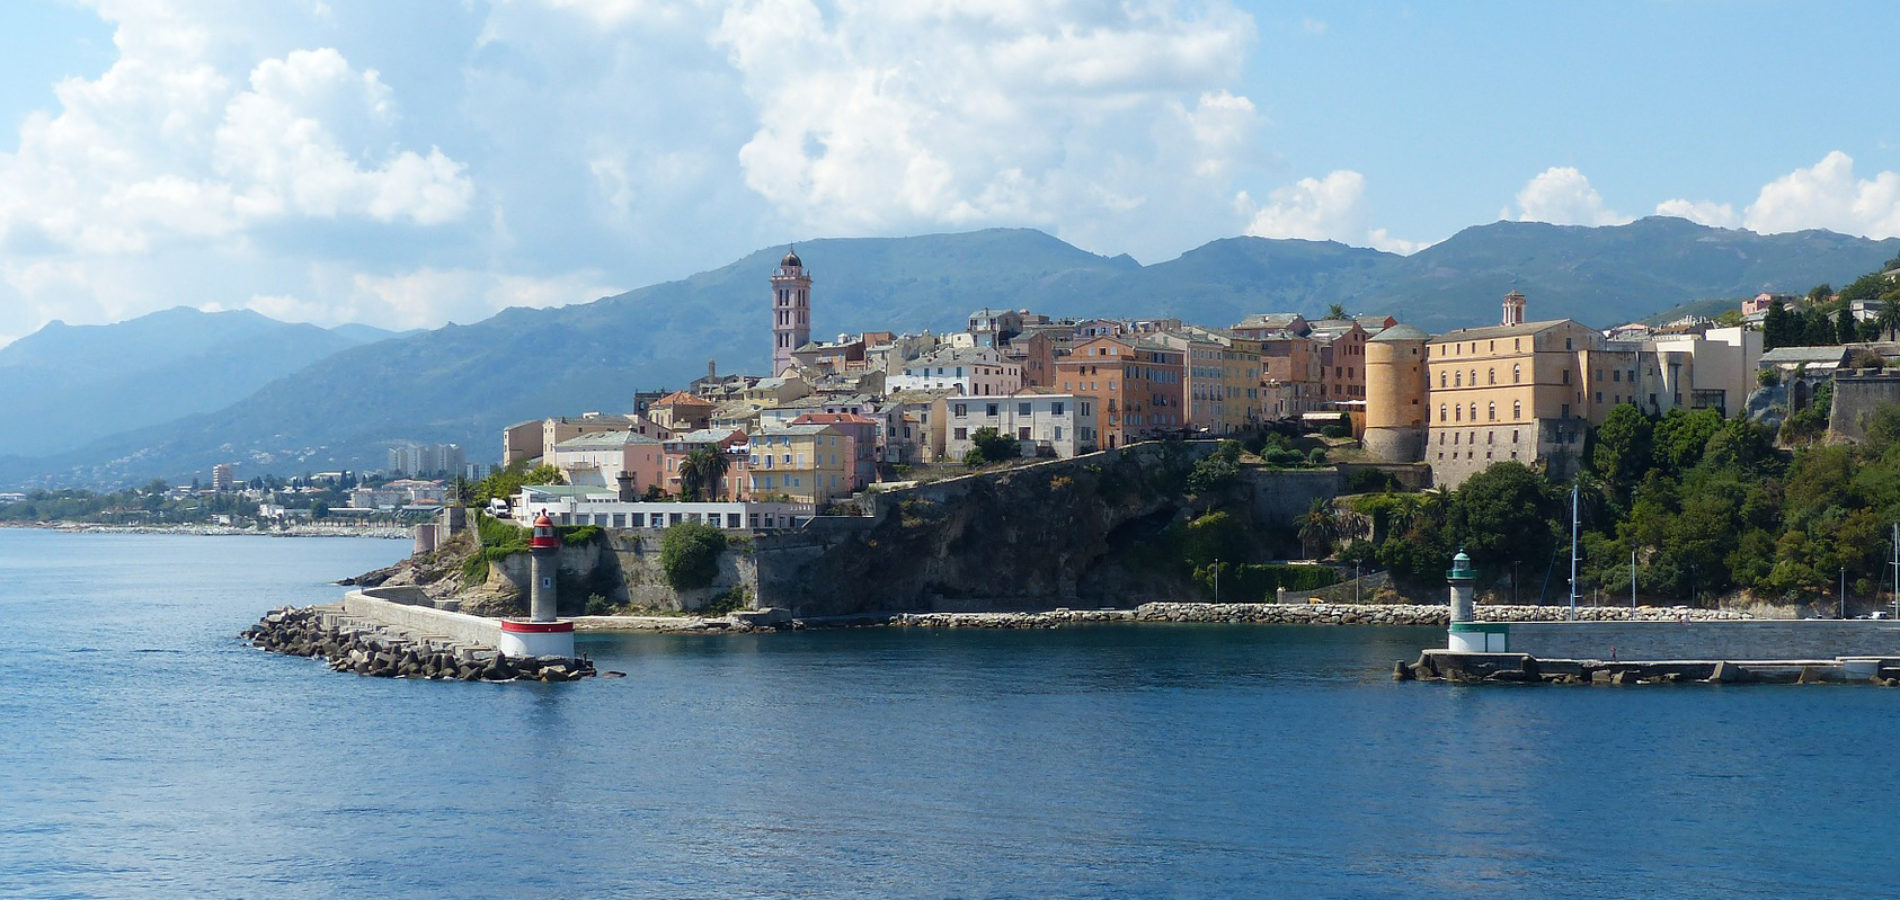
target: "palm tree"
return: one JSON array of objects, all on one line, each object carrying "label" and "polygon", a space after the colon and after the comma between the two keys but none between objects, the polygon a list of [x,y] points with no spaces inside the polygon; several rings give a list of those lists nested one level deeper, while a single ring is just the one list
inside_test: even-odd
[{"label": "palm tree", "polygon": [[1882,298],[1882,306],[1875,320],[1878,327],[1885,332],[1889,341],[1895,340],[1896,331],[1900,331],[1900,292],[1891,292]]},{"label": "palm tree", "polygon": [[704,480],[711,488],[710,492],[712,499],[719,500],[724,492],[723,480],[729,469],[730,461],[722,448],[715,447],[704,450],[705,456],[701,465],[701,474]]},{"label": "palm tree", "polygon": [[[1303,546],[1312,558],[1322,558],[1331,552],[1331,546],[1339,533],[1339,524],[1330,500],[1323,498],[1316,498],[1306,514],[1301,518],[1298,534]],[[1318,545],[1321,553],[1311,554],[1311,545]]]},{"label": "palm tree", "polygon": [[1348,314],[1342,304],[1334,303],[1329,305],[1326,314],[1326,319],[1338,320],[1347,318]]},{"label": "palm tree", "polygon": [[683,502],[698,502],[701,498],[701,490],[706,481],[705,476],[708,453],[705,448],[701,447],[688,452],[679,464],[680,497]]}]

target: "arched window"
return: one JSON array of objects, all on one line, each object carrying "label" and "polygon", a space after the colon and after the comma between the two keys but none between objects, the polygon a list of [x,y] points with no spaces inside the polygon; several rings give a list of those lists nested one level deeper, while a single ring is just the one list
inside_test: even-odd
[{"label": "arched window", "polygon": [[1477,386],[1479,383],[1476,368],[1470,369],[1469,378],[1473,386]]},{"label": "arched window", "polygon": [[1496,384],[1496,371],[1494,367],[1487,370],[1487,384]]},{"label": "arched window", "polygon": [[1521,382],[1521,364],[1513,364],[1512,379],[1514,384]]},{"label": "arched window", "polygon": [[1447,412],[1446,405],[1441,403],[1438,419],[1440,423],[1447,421]]},{"label": "arched window", "polygon": [[1513,420],[1517,420],[1522,418],[1521,405],[1521,400],[1513,400],[1512,415]]},{"label": "arched window", "polygon": [[1487,407],[1487,421],[1496,421],[1496,406],[1495,402],[1490,402]]},{"label": "arched window", "polygon": [[1470,405],[1470,417],[1473,422],[1478,421],[1478,408],[1476,403],[1473,401]]},{"label": "arched window", "polygon": [[1458,421],[1462,421],[1462,407],[1454,407],[1453,409],[1454,419]]},{"label": "arched window", "polygon": [[1454,373],[1454,382],[1455,386],[1462,386],[1462,372]]}]

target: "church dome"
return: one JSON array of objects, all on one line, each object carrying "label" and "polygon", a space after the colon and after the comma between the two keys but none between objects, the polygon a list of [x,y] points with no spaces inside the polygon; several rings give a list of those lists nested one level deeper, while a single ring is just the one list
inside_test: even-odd
[{"label": "church dome", "polygon": [[788,248],[788,253],[781,259],[781,267],[802,267],[802,261],[796,254],[794,249]]}]

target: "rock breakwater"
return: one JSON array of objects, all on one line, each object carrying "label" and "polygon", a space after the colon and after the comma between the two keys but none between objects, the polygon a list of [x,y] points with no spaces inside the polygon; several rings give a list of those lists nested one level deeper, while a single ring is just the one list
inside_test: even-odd
[{"label": "rock breakwater", "polygon": [[332,671],[346,671],[368,676],[499,682],[522,680],[549,682],[571,681],[597,674],[591,660],[507,656],[493,649],[479,648],[436,636],[422,635],[345,614],[341,605],[280,608],[272,611],[240,635],[252,645],[274,653],[326,659]]},{"label": "rock breakwater", "polygon": [[[1448,626],[1450,610],[1445,605],[1213,603],[1153,602],[1131,609],[1059,610],[1032,612],[905,613],[889,616],[882,624],[906,627],[1047,628],[1075,625],[1122,623],[1218,623],[1222,624]],[[1685,607],[1586,607],[1577,609],[1577,621],[1726,621],[1751,619],[1746,613]],[[1562,621],[1569,619],[1568,606],[1491,605],[1478,607],[1479,620],[1501,622]]]}]

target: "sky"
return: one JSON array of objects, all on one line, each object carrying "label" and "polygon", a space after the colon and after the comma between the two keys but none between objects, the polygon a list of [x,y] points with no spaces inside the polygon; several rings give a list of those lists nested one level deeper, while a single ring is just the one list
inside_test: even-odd
[{"label": "sky", "polygon": [[1871,237],[1900,236],[1900,122],[1882,63],[1888,4],[1682,0],[1528,3],[1273,3],[1232,0],[732,0],[7,0],[0,24],[0,345],[51,322],[104,324],[175,306],[255,310],[283,320],[407,329],[477,321],[507,307],[571,304],[720,266],[758,248],[821,237],[896,236],[1003,226],[1040,228],[1090,251],[1159,263],[1212,240],[1244,234],[1334,240],[1407,254],[1498,218],[1600,226],[1658,213],[1766,233],[1818,228]]}]

